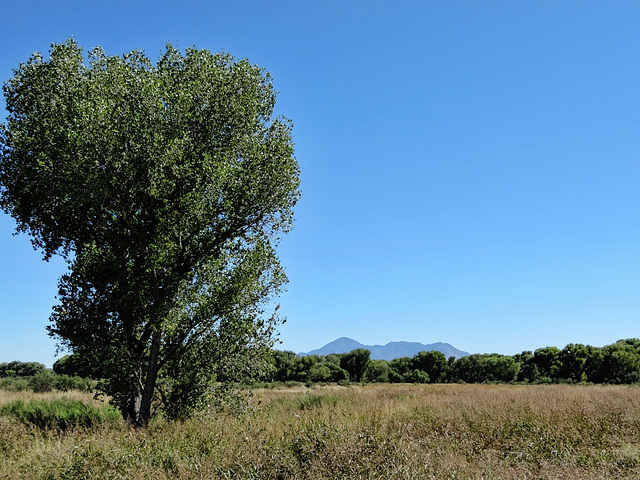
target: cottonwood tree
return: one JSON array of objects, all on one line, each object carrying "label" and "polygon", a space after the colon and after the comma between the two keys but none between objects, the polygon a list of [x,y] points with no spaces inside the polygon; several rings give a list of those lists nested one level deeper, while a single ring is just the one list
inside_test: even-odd
[{"label": "cottonwood tree", "polygon": [[147,425],[160,386],[169,414],[182,416],[200,405],[211,384],[262,366],[260,353],[270,346],[275,319],[265,309],[287,280],[273,249],[293,223],[293,208],[299,197],[299,168],[294,156],[290,121],[273,117],[276,93],[268,73],[247,61],[192,48],[183,53],[168,45],[155,66],[141,51],[110,57],[97,47],[85,58],[77,42],[53,44],[48,59],[37,53],[18,68],[4,86],[8,117],[0,132],[0,206],[17,221],[17,231],[28,233],[46,260],[56,253],[67,259],[69,270],[59,280],[58,304],[53,309],[49,331],[65,347],[95,361],[105,379],[103,389],[133,424]]},{"label": "cottonwood tree", "polygon": [[449,371],[449,366],[445,355],[439,351],[421,351],[412,358],[411,363],[412,368],[420,370],[427,373],[432,383],[443,383],[446,381]]},{"label": "cottonwood tree", "polygon": [[365,372],[370,361],[370,351],[367,349],[358,348],[346,353],[341,356],[340,367],[348,372],[351,381],[356,382],[362,381]]}]

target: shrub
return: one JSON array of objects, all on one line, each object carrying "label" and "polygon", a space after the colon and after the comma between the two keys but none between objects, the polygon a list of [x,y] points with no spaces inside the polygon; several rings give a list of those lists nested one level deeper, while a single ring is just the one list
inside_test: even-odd
[{"label": "shrub", "polygon": [[20,392],[25,391],[29,389],[29,381],[24,378],[17,378],[0,378],[0,390],[15,392]]},{"label": "shrub", "polygon": [[93,392],[93,382],[89,379],[76,376],[62,375],[56,375],[54,381],[54,386],[57,390],[65,392],[71,390],[75,390],[83,392]]},{"label": "shrub", "polygon": [[62,398],[50,402],[38,400],[33,400],[26,403],[22,399],[0,406],[0,415],[14,418],[26,425],[32,425],[44,430],[65,430],[72,427],[81,427],[88,428],[106,422],[118,422],[121,418],[121,414],[113,407],[105,405],[100,408],[85,404],[79,401]]},{"label": "shrub", "polygon": [[29,385],[32,389],[34,393],[40,393],[51,392],[55,386],[56,382],[56,376],[53,372],[45,370],[36,374],[37,375],[32,376],[29,382]]},{"label": "shrub", "polygon": [[284,382],[284,386],[290,388],[299,387],[303,385],[303,383],[296,381],[289,380]]}]

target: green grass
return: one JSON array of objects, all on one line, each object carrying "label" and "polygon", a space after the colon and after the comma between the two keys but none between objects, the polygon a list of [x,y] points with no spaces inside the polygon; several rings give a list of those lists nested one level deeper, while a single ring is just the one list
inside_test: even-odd
[{"label": "green grass", "polygon": [[323,407],[321,406],[335,407],[338,403],[340,396],[333,394],[322,394],[308,393],[303,396],[297,399],[297,403],[300,409],[305,410],[313,409]]},{"label": "green grass", "polygon": [[75,427],[90,428],[106,422],[116,423],[121,419],[120,412],[107,405],[98,407],[75,400],[60,398],[51,401],[41,400],[31,400],[26,403],[22,400],[17,400],[0,406],[0,416],[12,418],[28,426],[33,426],[43,430],[58,430],[62,431]]}]

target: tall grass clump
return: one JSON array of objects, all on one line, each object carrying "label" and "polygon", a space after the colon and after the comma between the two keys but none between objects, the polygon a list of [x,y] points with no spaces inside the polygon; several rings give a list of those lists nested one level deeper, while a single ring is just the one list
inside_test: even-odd
[{"label": "tall grass clump", "polygon": [[59,430],[63,431],[74,427],[90,428],[106,422],[112,423],[122,420],[119,412],[111,406],[105,405],[98,407],[86,404],[80,401],[66,398],[60,398],[51,401],[39,400],[31,400],[26,403],[22,400],[17,400],[0,406],[0,416],[13,418],[26,425],[31,425],[43,430]]},{"label": "tall grass clump", "polygon": [[297,402],[301,410],[308,410],[321,407],[324,405],[331,407],[335,407],[339,400],[339,396],[331,394],[320,394],[308,393],[303,396],[298,398]]}]

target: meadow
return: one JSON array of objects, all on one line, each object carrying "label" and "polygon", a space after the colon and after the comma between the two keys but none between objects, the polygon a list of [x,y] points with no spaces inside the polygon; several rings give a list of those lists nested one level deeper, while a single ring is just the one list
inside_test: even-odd
[{"label": "meadow", "polygon": [[11,413],[17,404],[60,399],[83,402],[92,412],[105,408],[89,394],[77,392],[41,393],[0,391],[0,478],[69,479],[320,479],[350,478],[435,479],[523,479],[588,478],[593,479],[640,478],[640,389],[633,386],[570,385],[431,385],[381,384],[306,388],[260,389],[247,392],[249,410],[212,411],[202,416],[178,422],[156,418],[147,429],[134,430],[107,413],[87,425],[37,426]]}]

